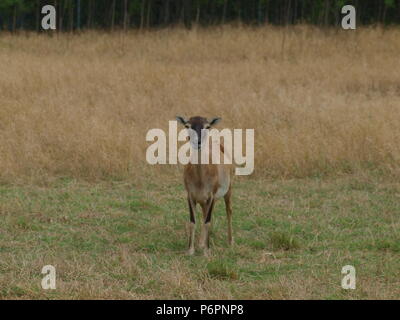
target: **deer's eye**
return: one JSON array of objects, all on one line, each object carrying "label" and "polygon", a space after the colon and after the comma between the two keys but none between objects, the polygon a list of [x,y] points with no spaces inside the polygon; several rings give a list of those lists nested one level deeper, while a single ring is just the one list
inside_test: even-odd
[{"label": "deer's eye", "polygon": [[185,124],[185,126],[186,128],[190,128],[190,125],[189,124]]}]

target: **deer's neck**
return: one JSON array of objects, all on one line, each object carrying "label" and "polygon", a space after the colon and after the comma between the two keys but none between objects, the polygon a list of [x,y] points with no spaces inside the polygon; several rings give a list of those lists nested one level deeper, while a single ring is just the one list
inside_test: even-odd
[{"label": "deer's neck", "polygon": [[207,164],[202,164],[202,156],[204,160],[205,158],[210,156],[209,155],[205,150],[201,150],[198,152],[193,152],[192,157],[191,164],[194,168],[194,170],[196,174],[197,181],[199,181],[199,183],[202,183],[206,170],[206,168]]}]

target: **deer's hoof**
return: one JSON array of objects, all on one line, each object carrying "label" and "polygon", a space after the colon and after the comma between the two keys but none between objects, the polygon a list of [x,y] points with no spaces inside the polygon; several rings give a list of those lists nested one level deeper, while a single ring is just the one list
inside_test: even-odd
[{"label": "deer's hoof", "polygon": [[204,248],[203,251],[204,257],[210,257],[211,253],[211,250],[208,248]]}]

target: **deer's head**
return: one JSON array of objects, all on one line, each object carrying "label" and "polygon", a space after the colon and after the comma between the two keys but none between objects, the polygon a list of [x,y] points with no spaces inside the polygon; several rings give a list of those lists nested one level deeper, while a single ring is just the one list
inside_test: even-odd
[{"label": "deer's head", "polygon": [[180,116],[176,116],[176,120],[185,126],[189,131],[189,137],[191,144],[194,149],[200,150],[203,142],[207,137],[207,130],[202,129],[210,129],[214,125],[218,123],[222,118],[213,118],[212,120],[208,121],[206,118],[198,116],[192,117],[188,120],[186,120]]}]

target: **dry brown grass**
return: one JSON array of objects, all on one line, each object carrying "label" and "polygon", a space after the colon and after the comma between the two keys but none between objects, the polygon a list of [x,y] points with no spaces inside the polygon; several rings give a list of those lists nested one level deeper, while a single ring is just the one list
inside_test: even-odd
[{"label": "dry brown grass", "polygon": [[400,74],[399,69],[400,29],[359,29],[352,31],[323,31],[304,26],[288,29],[283,47],[283,29],[269,27],[257,29],[228,28],[190,31],[170,30],[144,33],[108,34],[90,32],[72,36],[0,35],[0,178],[4,181],[60,175],[94,179],[110,177],[126,178],[138,175],[137,170],[149,167],[145,161],[146,131],[155,127],[165,128],[176,114],[188,115],[223,116],[223,126],[234,128],[254,128],[256,132],[255,152],[256,156],[255,174],[284,177],[346,172],[369,168],[380,168],[392,174],[399,173],[400,153]]}]

